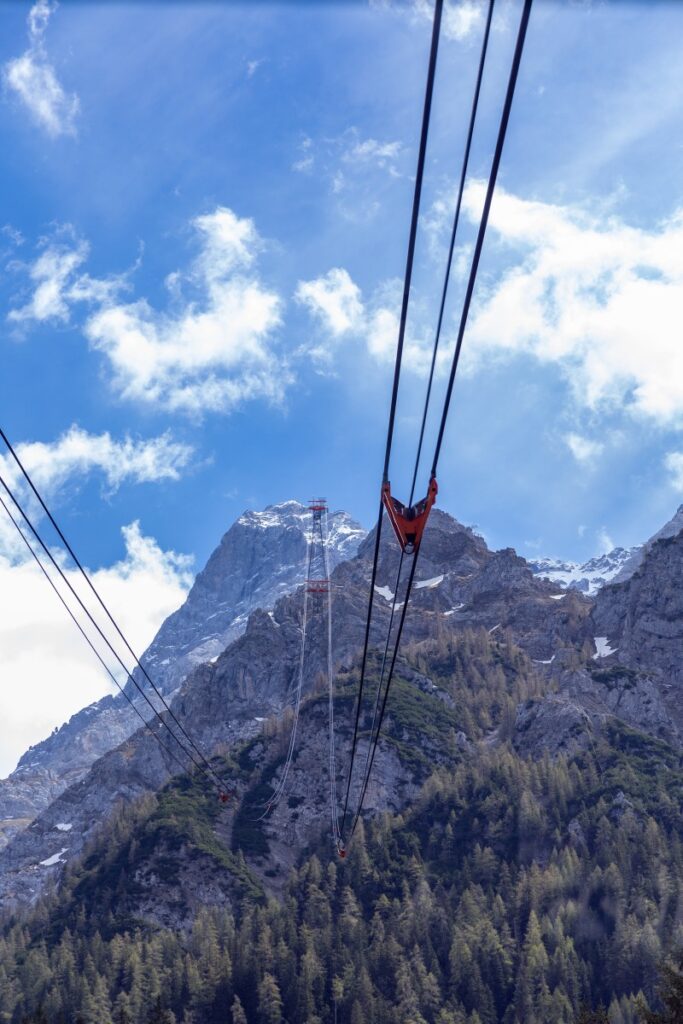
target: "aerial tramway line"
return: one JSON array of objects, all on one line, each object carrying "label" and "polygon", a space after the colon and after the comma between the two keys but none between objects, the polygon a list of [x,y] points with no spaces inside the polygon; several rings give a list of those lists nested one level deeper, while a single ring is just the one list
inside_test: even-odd
[{"label": "aerial tramway line", "polygon": [[[329,567],[329,514],[325,499],[313,499],[309,504],[311,523],[307,540],[300,651],[294,696],[294,715],[288,748],[279,782],[261,818],[267,816],[278,804],[284,792],[295,751],[303,692],[310,604],[326,621],[329,728],[329,773],[332,834],[339,856],[344,858],[361,816],[381,732],[425,528],[438,493],[437,471],[455,381],[511,111],[533,0],[522,0],[522,8],[481,216],[479,221],[435,443],[425,497],[414,501],[423,450],[452,264],[487,52],[495,0],[489,0],[468,126],[434,340],[409,498],[405,504],[392,494],[389,472],[404,348],[443,8],[443,0],[435,0],[432,32],[400,316],[365,629],[350,756],[341,819],[338,815],[332,646],[332,589]],[[38,566],[90,648],[164,753],[184,770],[195,769],[216,789],[219,799],[225,803],[231,796],[229,787],[187,731],[142,664],[58,524],[3,430],[0,435],[22,476],[106,618],[104,626],[81,598],[9,483],[0,472],[0,484],[9,502],[0,495],[0,502]],[[366,754],[354,813],[350,807],[368,662],[369,646],[382,526],[386,514],[399,546],[400,554]],[[138,693],[136,699],[120,684],[106,659],[113,657]],[[402,603],[397,602],[405,561],[410,562]],[[111,627],[126,651],[125,660],[117,651],[108,632]],[[154,716],[149,722],[139,706],[144,700]],[[102,642],[108,653],[105,659],[97,647]],[[137,675],[148,685],[142,687]]]},{"label": "aerial tramway line", "polygon": [[[411,286],[443,7],[443,0],[435,0],[433,25],[419,149],[391,398],[367,614],[351,752],[338,845],[339,856],[345,856],[347,844],[352,838],[361,815],[381,732],[416,570],[424,531],[438,492],[437,471],[458,366],[510,115],[531,11],[532,0],[523,0],[522,9],[484,202],[471,261],[449,376],[440,417],[426,496],[413,504],[425,437],[425,430],[432,394],[436,361],[442,330],[452,263],[488,45],[495,0],[489,1],[470,116],[432,354],[409,500],[405,505],[392,495],[389,472]],[[400,549],[400,557],[373,714],[369,740],[356,809],[346,830],[358,743],[359,730],[368,660],[369,643],[382,528],[385,513],[392,527]],[[406,556],[411,559],[399,620],[392,641],[392,631],[397,610],[400,581]]]},{"label": "aerial tramway line", "polygon": [[311,519],[306,546],[306,574],[303,588],[300,653],[294,694],[292,727],[286,756],[276,788],[267,802],[265,810],[257,820],[262,821],[277,807],[285,791],[289,773],[296,751],[296,744],[303,694],[307,652],[310,647],[308,632],[310,616],[316,612],[325,620],[326,671],[328,692],[329,752],[328,773],[329,771],[331,824],[333,841],[338,848],[341,841],[338,816],[338,805],[336,787],[336,758],[334,712],[334,689],[332,647],[332,586],[330,578],[328,541],[329,537],[329,513],[327,503],[323,497],[310,500],[308,507]]}]

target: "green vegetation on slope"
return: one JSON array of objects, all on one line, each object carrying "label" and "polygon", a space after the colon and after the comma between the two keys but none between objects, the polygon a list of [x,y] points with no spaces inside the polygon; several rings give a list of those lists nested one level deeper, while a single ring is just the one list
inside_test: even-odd
[{"label": "green vegetation on slope", "polygon": [[[51,1024],[389,1024],[572,1024],[580,1018],[600,1020],[597,1008],[604,1003],[610,1024],[633,1024],[644,1019],[638,1002],[648,1002],[657,1013],[658,964],[667,951],[683,944],[683,774],[678,757],[665,745],[616,723],[589,751],[556,758],[521,759],[509,746],[481,747],[439,761],[414,804],[401,815],[384,815],[361,826],[345,863],[331,859],[328,844],[305,856],[280,901],[266,900],[252,880],[241,854],[227,848],[217,836],[217,807],[195,780],[182,780],[134,809],[122,810],[78,866],[69,869],[62,891],[7,929],[0,943],[0,1019],[12,1024],[41,1020]],[[466,658],[456,644],[408,652],[413,667],[426,669],[441,647],[445,655],[432,674],[456,700],[452,705],[410,683],[407,668],[392,698],[388,735],[401,754],[405,744],[447,752],[453,731],[468,718],[473,739],[506,722],[510,702],[537,695],[539,684],[523,656],[508,644],[470,635]],[[234,889],[231,906],[199,910],[183,930],[165,928],[136,903],[150,895],[140,881],[140,868],[151,863],[166,872],[164,890],[195,857],[202,873],[218,868]],[[486,703],[472,685],[474,669],[482,677]],[[259,762],[244,755],[243,781]],[[272,775],[273,759],[264,766],[263,786]]]}]

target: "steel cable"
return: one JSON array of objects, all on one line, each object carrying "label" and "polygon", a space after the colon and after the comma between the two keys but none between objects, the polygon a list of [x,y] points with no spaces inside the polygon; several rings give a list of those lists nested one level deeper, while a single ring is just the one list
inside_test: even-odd
[{"label": "steel cable", "polygon": [[223,783],[211,767],[208,772],[202,764],[195,759],[191,752],[176,735],[151,701],[148,695],[139,685],[78,594],[40,535],[32,521],[2,476],[0,474],[0,484],[11,500],[52,565],[59,575],[84,613],[122,669],[131,680],[140,694],[147,703],[155,715],[194,766],[203,773],[212,785],[218,784],[219,793],[223,791]]},{"label": "steel cable", "polygon": [[[399,329],[383,470],[383,483],[387,481],[392,444],[408,309],[418,225],[433,93],[438,51],[443,4],[443,0],[435,0],[433,23],[415,183],[407,254]],[[372,613],[379,555],[384,506],[381,496],[377,521],[373,561],[357,702],[353,733],[350,763],[342,819],[341,833],[345,827],[357,745],[360,716],[366,669]]]},{"label": "steel cable", "polygon": [[50,576],[36,551],[33,547],[1,495],[0,504],[5,511],[31,555],[79,632],[98,660],[105,671],[147,729],[161,747],[175,762],[184,774],[188,768],[154,730],[116,677],[99,652]]},{"label": "steel cable", "polygon": [[[0,428],[0,435],[32,491],[75,564],[129,653],[165,709],[189,745],[193,749],[222,791],[226,784],[220,777],[179,720],[139,659],[95,586],[38,490],[4,431]],[[132,673],[130,673],[131,680],[135,681]]]},{"label": "steel cable", "polygon": [[[509,121],[531,10],[532,0],[524,0],[508,82],[485,199],[470,270],[460,323],[433,461],[431,476],[435,477],[463,339],[468,317],[493,196]],[[361,813],[378,744],[411,593],[419,554],[419,546],[414,554],[398,629],[375,735],[370,741],[369,755],[366,760],[367,767],[361,788],[359,802],[353,819],[349,839],[353,836]]]}]

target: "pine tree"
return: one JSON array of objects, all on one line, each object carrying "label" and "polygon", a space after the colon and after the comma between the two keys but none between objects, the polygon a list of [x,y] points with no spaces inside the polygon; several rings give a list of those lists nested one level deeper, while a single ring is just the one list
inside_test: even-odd
[{"label": "pine tree", "polygon": [[659,999],[663,1006],[662,1012],[652,1011],[643,1005],[641,1010],[642,1020],[647,1024],[680,1024],[683,1020],[683,949],[670,961],[660,965],[660,982],[658,990]]},{"label": "pine tree", "polygon": [[259,1021],[263,1024],[282,1024],[282,999],[276,979],[270,973],[265,973],[261,982],[258,987],[258,1005]]},{"label": "pine tree", "polygon": [[233,1001],[231,1009],[232,1024],[247,1024],[247,1017],[242,1004],[238,996],[236,995]]}]

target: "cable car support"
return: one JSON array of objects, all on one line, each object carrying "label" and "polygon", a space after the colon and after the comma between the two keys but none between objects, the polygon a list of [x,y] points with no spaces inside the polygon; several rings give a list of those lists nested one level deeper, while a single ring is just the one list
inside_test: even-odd
[{"label": "cable car support", "polygon": [[[405,506],[391,495],[389,470],[418,222],[443,2],[435,0],[433,28],[404,284],[379,510],[375,534],[375,545],[351,753],[338,848],[339,856],[345,856],[347,846],[354,833],[361,815],[380,735],[416,570],[421,542],[428,517],[437,495],[437,469],[458,366],[510,115],[533,0],[524,0],[492,162],[469,273],[434,452],[426,497],[414,505],[413,501],[423,444],[458,224],[488,44],[494,1],[490,0],[471,112],[436,331],[409,501]],[[401,551],[364,769],[356,808],[347,836],[345,832],[357,747],[379,555],[382,524],[385,510],[393,528]],[[398,605],[399,583],[406,554],[412,558],[398,625],[390,659],[391,634]]]}]

